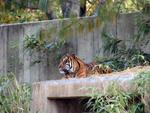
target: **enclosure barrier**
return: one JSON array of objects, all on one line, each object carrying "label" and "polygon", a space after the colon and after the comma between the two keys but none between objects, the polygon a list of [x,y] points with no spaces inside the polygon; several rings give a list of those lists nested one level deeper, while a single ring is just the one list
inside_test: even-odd
[{"label": "enclosure barrier", "polygon": [[83,113],[83,109],[80,101],[82,97],[83,98],[87,98],[87,94],[91,93],[90,92],[90,90],[86,90],[83,88],[92,87],[96,87],[100,92],[104,92],[108,86],[109,85],[113,82],[117,83],[124,91],[130,92],[135,91],[136,88],[133,85],[132,86],[130,81],[139,73],[141,72],[150,70],[150,66],[146,66],[148,67],[139,67],[135,69],[123,71],[124,72],[117,72],[103,76],[96,76],[87,78],[77,79],[73,78],[68,80],[54,80],[39,82],[33,84],[33,88],[32,99],[33,99],[32,106],[32,113]]},{"label": "enclosure barrier", "polygon": [[[59,31],[70,23],[72,19],[62,19],[58,20],[48,20],[44,21],[16,24],[4,25],[0,25],[0,75],[4,75],[8,72],[12,72],[16,75],[18,82],[25,82],[30,83],[47,80],[52,80],[60,78],[60,75],[58,70],[58,66],[59,58],[56,63],[56,57],[57,55],[52,52],[45,53],[44,55],[40,53],[34,52],[30,53],[30,52],[25,50],[24,40],[27,36],[31,37],[32,35],[36,35],[38,39],[38,37],[43,30],[48,31],[47,36],[43,36],[43,38],[49,37],[49,35],[53,38],[59,38]],[[72,26],[70,31],[68,31],[69,34],[65,38],[69,45],[64,47],[66,48],[58,51],[63,53],[74,53],[83,60],[88,63],[93,61],[93,59],[96,56],[104,57],[109,56],[104,54],[103,49],[103,44],[105,44],[103,40],[102,35],[104,31],[111,36],[117,37],[117,39],[122,40],[128,47],[132,47],[131,39],[135,36],[137,32],[137,28],[135,18],[138,14],[129,13],[131,14],[122,14],[118,16],[117,23],[109,22],[105,25],[100,22],[96,17],[86,17],[79,19],[77,23],[85,23],[85,26],[81,26],[80,29],[76,26]],[[146,53],[150,53],[150,44],[147,44],[147,46],[141,49]],[[42,58],[42,62],[33,64],[38,58]],[[94,26],[92,30],[90,26]],[[56,28],[56,31],[53,29]]]}]

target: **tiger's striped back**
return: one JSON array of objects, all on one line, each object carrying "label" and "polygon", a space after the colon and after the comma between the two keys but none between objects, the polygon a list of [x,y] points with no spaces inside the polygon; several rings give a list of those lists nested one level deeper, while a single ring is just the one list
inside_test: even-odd
[{"label": "tiger's striped back", "polygon": [[100,65],[95,65],[92,70],[92,73],[95,74],[103,74],[112,73],[112,69],[110,67],[102,65],[98,64]]}]

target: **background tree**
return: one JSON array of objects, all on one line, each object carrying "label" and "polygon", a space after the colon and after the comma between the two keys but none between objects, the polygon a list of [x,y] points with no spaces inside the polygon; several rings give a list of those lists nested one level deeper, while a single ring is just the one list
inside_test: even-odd
[{"label": "background tree", "polygon": [[[148,12],[150,5],[150,1],[148,0],[0,0],[0,17],[1,15],[0,23],[4,23],[23,22],[32,20],[32,21],[36,20],[47,19],[66,18],[68,18],[74,16],[78,17],[85,16],[90,16],[94,15],[99,17],[102,20],[114,20],[116,16],[120,13],[136,12],[138,11],[145,10],[145,8]],[[36,13],[40,18],[41,19],[38,19],[32,18],[32,11]],[[29,17],[21,19],[20,21],[20,18],[23,15],[28,15]],[[48,18],[46,18],[44,17],[42,12],[44,12]],[[41,10],[40,15],[35,11],[39,10],[37,11]],[[10,17],[8,18],[6,20],[6,17]],[[44,18],[41,17],[43,16]],[[31,17],[30,15],[31,13]]]}]

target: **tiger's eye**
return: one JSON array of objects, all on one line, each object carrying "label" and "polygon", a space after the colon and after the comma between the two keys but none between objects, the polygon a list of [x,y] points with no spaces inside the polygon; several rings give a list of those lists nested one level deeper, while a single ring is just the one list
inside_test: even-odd
[{"label": "tiger's eye", "polygon": [[66,64],[68,60],[65,60],[64,63]]}]

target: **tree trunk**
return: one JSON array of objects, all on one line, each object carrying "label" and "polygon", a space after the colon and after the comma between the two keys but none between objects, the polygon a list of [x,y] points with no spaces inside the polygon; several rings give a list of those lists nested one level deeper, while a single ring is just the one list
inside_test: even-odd
[{"label": "tree trunk", "polygon": [[80,0],[80,17],[87,15],[86,14],[86,0]]},{"label": "tree trunk", "polygon": [[63,15],[63,17],[69,18],[71,16],[79,16],[80,14],[80,1],[78,0],[62,0],[61,3],[61,7]]}]

